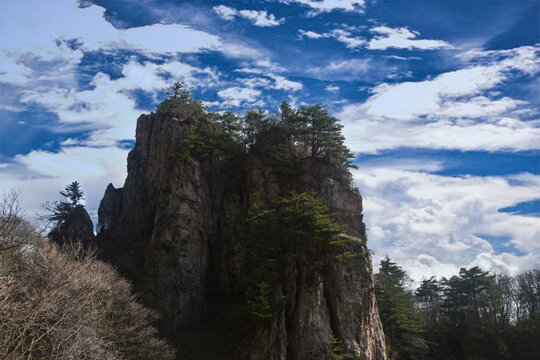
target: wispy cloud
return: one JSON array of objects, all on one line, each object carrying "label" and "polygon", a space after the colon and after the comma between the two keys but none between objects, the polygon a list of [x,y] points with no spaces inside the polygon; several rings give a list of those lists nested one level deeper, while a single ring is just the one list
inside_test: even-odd
[{"label": "wispy cloud", "polygon": [[340,90],[339,86],[333,85],[327,85],[325,88],[326,91],[331,92],[338,92]]},{"label": "wispy cloud", "polygon": [[229,21],[233,20],[235,17],[239,17],[244,18],[250,21],[253,25],[261,27],[266,27],[279,26],[285,22],[285,18],[276,18],[275,15],[267,13],[266,11],[246,10],[239,10],[223,5],[215,6],[214,5],[213,10],[223,19]]},{"label": "wispy cloud", "polygon": [[256,89],[243,87],[239,87],[235,86],[218,91],[217,95],[224,100],[222,104],[223,106],[228,107],[253,106],[263,106],[264,104],[260,99],[261,91]]},{"label": "wispy cloud", "polygon": [[397,28],[392,28],[384,26],[378,26],[369,30],[378,35],[371,39],[367,45],[367,48],[371,50],[385,50],[390,48],[405,49],[409,49],[430,50],[444,48],[452,48],[452,45],[444,41],[440,40],[416,39],[420,34],[419,32],[413,31],[405,27]]},{"label": "wispy cloud", "polygon": [[365,4],[365,0],[280,0],[280,2],[287,4],[295,3],[307,6],[312,9],[308,15],[314,16],[322,13],[329,12],[336,10],[348,11],[357,12],[363,12]]},{"label": "wispy cloud", "polygon": [[298,32],[298,36],[300,39],[305,38],[313,39],[332,38],[344,44],[347,48],[352,49],[356,49],[365,45],[367,41],[363,38],[358,36],[354,36],[350,31],[342,29],[335,29],[330,31],[326,33],[318,33],[313,31],[300,29]]},{"label": "wispy cloud", "polygon": [[348,59],[344,60],[334,60],[323,66],[311,67],[307,69],[309,74],[314,77],[326,80],[354,80],[360,78],[368,73],[371,69],[371,61],[368,59]]},{"label": "wispy cloud", "polygon": [[[97,6],[79,8],[75,1],[58,1],[47,3],[40,1],[28,0],[11,4],[9,12],[3,11],[0,15],[0,32],[4,34],[17,34],[17,36],[2,36],[0,40],[0,60],[2,67],[0,74],[0,82],[21,85],[45,76],[52,80],[73,74],[84,53],[122,49],[144,53],[164,55],[200,51],[206,49],[219,49],[222,45],[218,36],[178,24],[159,24],[123,29],[118,29],[104,19],[104,8]],[[50,68],[53,63],[55,72],[45,72],[42,70]],[[170,38],[184,39],[184,40],[171,42]]]},{"label": "wispy cloud", "polygon": [[[22,103],[33,103],[41,105],[50,112],[58,116],[59,127],[56,131],[90,131],[89,136],[84,140],[84,144],[90,146],[111,146],[124,139],[132,139],[135,131],[135,121],[142,110],[137,108],[134,98],[128,92],[136,89],[151,93],[162,90],[169,86],[172,79],[200,86],[216,81],[217,75],[210,69],[201,69],[176,61],[172,61],[161,64],[129,62],[122,69],[122,77],[111,79],[107,74],[99,73],[92,80],[93,89],[77,91],[73,89],[53,88],[40,88],[26,91],[21,99]],[[193,80],[195,75],[198,75],[197,81]]]},{"label": "wispy cloud", "polygon": [[[234,72],[250,74],[256,74],[265,78],[254,78],[243,80],[244,84],[248,84],[252,87],[264,87],[277,90],[292,91],[298,91],[302,89],[303,85],[301,82],[290,80],[283,76],[277,74],[270,69],[262,67],[264,68],[246,68],[238,69]],[[273,81],[268,81],[267,79],[271,79]]]},{"label": "wispy cloud", "polygon": [[[346,45],[348,49],[366,48],[370,50],[386,50],[391,48],[402,49],[432,50],[444,48],[454,48],[449,43],[439,40],[415,39],[420,35],[418,32],[410,30],[404,27],[398,28],[391,28],[383,26],[380,26],[369,29],[371,34],[377,34],[368,41],[363,37],[355,35],[347,28],[337,28],[325,33],[321,33],[310,30],[299,29],[298,34],[300,39],[304,38],[315,39],[332,38]],[[404,59],[402,56],[400,59]]]},{"label": "wispy cloud", "polygon": [[330,32],[330,36],[337,40],[337,41],[341,42],[345,44],[347,48],[352,49],[354,49],[363,46],[366,42],[364,38],[352,36],[352,34],[348,31],[341,29],[335,29]]},{"label": "wispy cloud", "polygon": [[298,29],[298,35],[300,39],[305,38],[316,39],[327,38],[331,36],[327,33],[318,33],[314,31],[308,30],[304,30],[300,29],[299,31]]}]

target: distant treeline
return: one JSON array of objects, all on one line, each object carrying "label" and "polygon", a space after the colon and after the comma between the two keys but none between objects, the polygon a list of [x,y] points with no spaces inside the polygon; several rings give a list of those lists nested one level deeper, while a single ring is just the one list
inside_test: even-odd
[{"label": "distant treeline", "polygon": [[424,280],[415,291],[408,290],[407,286],[410,282],[405,271],[387,257],[380,264],[379,274],[375,274],[377,300],[386,338],[389,359],[433,359],[456,360],[474,359],[483,360],[538,359],[540,355],[540,270],[535,269],[513,276],[505,274],[492,274],[477,267],[468,269],[462,268],[457,276],[438,280],[434,277]]}]

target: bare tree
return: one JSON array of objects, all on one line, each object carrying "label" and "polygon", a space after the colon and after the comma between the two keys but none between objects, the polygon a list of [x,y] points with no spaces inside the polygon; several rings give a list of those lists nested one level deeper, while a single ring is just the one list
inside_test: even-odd
[{"label": "bare tree", "polygon": [[172,348],[164,341],[159,338],[157,331],[152,325],[157,315],[138,303],[129,283],[118,275],[112,267],[96,259],[93,254],[83,251],[80,245],[61,248],[52,244],[44,243],[33,251],[14,254],[14,260],[9,265],[0,262],[0,359],[104,359],[174,359]]},{"label": "bare tree", "polygon": [[24,212],[21,210],[18,199],[19,193],[13,190],[10,193],[4,194],[0,203],[0,251],[15,250],[20,249],[22,246],[30,244],[38,235],[36,228],[29,223],[24,218]]}]

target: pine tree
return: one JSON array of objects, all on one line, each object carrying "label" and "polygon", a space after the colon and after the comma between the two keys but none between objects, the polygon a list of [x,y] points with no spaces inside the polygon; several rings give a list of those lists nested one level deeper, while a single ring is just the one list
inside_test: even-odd
[{"label": "pine tree", "polygon": [[257,135],[266,129],[267,125],[265,119],[266,113],[263,109],[256,110],[249,110],[244,119],[244,137],[248,146],[253,145],[256,141]]},{"label": "pine tree", "polygon": [[241,138],[241,133],[243,126],[243,122],[241,117],[234,113],[230,111],[226,111],[225,113],[221,114],[216,114],[216,120],[221,126],[225,132],[227,134],[238,142],[240,142]]},{"label": "pine tree", "polygon": [[190,117],[197,120],[206,114],[200,101],[196,100],[191,96],[191,92],[187,84],[183,82],[176,82],[166,91],[167,97],[156,107],[156,113],[163,117],[177,117],[183,119]]},{"label": "pine tree", "polygon": [[441,303],[441,294],[442,288],[434,276],[428,279],[424,279],[415,292],[415,299],[417,307],[424,318],[424,323],[427,328],[434,328],[437,324]]},{"label": "pine tree", "polygon": [[78,207],[82,207],[81,201],[84,199],[84,193],[82,190],[78,181],[74,181],[65,187],[64,191],[60,191],[60,194],[66,199],[63,201],[51,203],[46,203],[44,206],[45,210],[52,213],[44,217],[50,221],[54,222],[54,228],[57,228],[72,217]]},{"label": "pine tree", "polygon": [[419,314],[415,310],[411,295],[405,288],[408,278],[405,271],[387,257],[381,261],[380,266],[379,273],[375,275],[375,285],[377,301],[386,339],[388,354],[390,359],[422,359],[424,355],[427,351],[427,347],[423,338],[424,331]]},{"label": "pine tree", "polygon": [[329,115],[327,110],[324,106],[317,104],[310,106],[303,106],[298,109],[292,121],[295,125],[296,139],[303,145],[308,154],[313,158],[324,158],[335,163],[350,166],[350,162],[348,159],[352,158],[353,156],[349,149],[344,145],[344,137],[341,132],[343,127],[336,118]]}]

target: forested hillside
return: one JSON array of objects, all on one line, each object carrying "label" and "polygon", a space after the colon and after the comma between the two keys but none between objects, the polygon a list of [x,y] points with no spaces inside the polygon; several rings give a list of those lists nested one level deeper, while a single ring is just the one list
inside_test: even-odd
[{"label": "forested hillside", "polygon": [[409,286],[410,282],[405,271],[387,257],[381,262],[379,272],[375,275],[377,299],[387,343],[387,347],[390,359],[491,359],[495,360],[526,359],[536,359],[540,352],[540,270],[535,269],[513,276],[501,273],[493,274],[482,270],[478,267],[462,268],[458,274],[449,278],[440,278],[433,277],[424,280],[413,292]]}]

